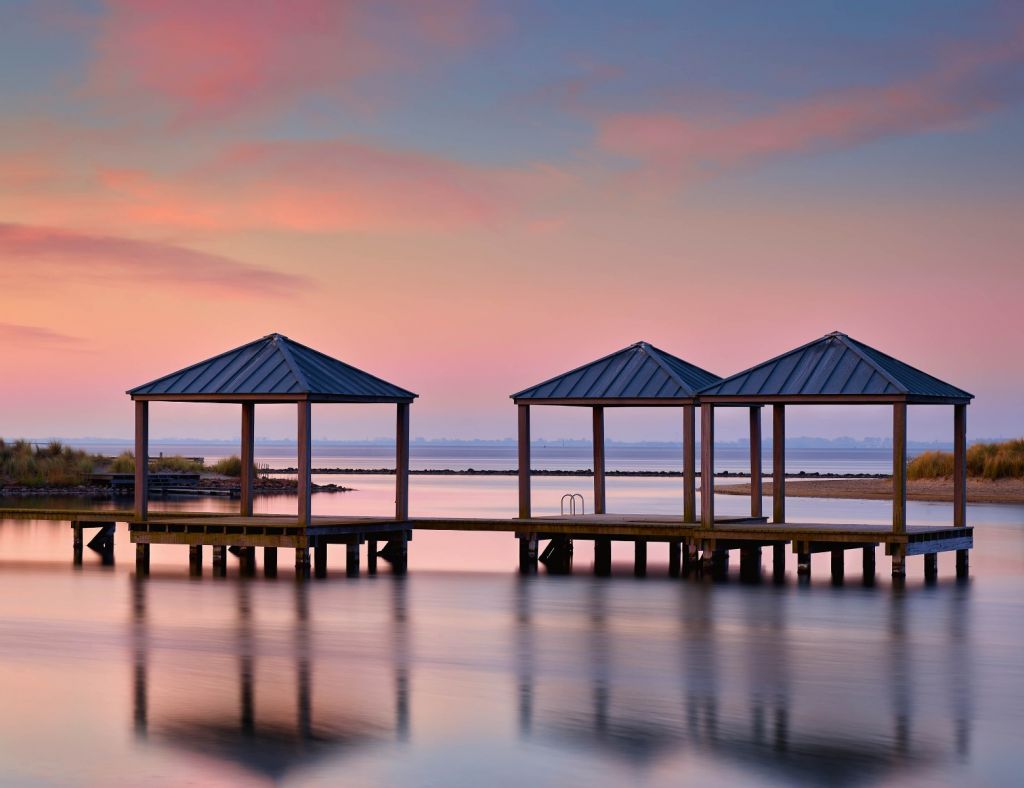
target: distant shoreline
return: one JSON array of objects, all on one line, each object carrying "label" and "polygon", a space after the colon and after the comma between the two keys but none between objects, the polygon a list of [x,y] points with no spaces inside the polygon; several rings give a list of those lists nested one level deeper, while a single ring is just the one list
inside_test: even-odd
[{"label": "distant shoreline", "polygon": [[[891,477],[860,479],[811,479],[786,486],[786,498],[812,498],[878,500],[892,500]],[[1024,504],[1024,480],[1010,478],[994,480],[973,477],[968,479],[967,503],[1007,504]],[[950,478],[909,480],[907,486],[907,500],[931,502],[953,502],[953,484]],[[719,494],[736,495],[750,495],[750,483],[717,486],[715,492]],[[771,482],[765,482],[762,492],[766,496],[770,496],[773,490]]]},{"label": "distant shoreline", "polygon": [[[464,476],[518,476],[517,469],[469,469],[411,469],[409,475]],[[797,472],[786,474],[786,478],[799,479],[881,479],[891,478],[890,474],[852,473]],[[395,475],[395,468],[314,468],[311,472],[315,475]],[[683,471],[632,470],[607,470],[605,476],[613,477],[683,478]],[[591,477],[595,474],[592,469],[532,469],[530,477]],[[298,469],[293,467],[280,469],[262,469],[261,474],[268,476],[296,474]],[[715,474],[715,478],[749,478],[749,472],[733,471],[722,471]],[[695,475],[698,479],[701,475],[698,470]]]}]

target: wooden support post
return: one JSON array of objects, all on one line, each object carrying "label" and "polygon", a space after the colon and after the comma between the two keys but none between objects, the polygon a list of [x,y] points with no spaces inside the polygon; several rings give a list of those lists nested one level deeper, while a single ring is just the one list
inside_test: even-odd
[{"label": "wooden support post", "polygon": [[703,528],[710,529],[714,527],[714,406],[709,403],[701,403],[701,522]]},{"label": "wooden support post", "polygon": [[409,514],[409,477],[410,455],[410,403],[398,403],[397,408],[396,435],[396,520],[403,521],[408,520]]},{"label": "wooden support post", "polygon": [[240,575],[244,577],[254,577],[256,570],[256,563],[255,552],[256,548],[252,545],[247,547],[242,547],[239,552],[239,561]]},{"label": "wooden support post", "polygon": [[932,581],[936,579],[938,575],[938,553],[929,553],[924,555],[924,578],[928,581]]},{"label": "wooden support post", "polygon": [[[713,579],[725,579],[728,574],[730,555],[729,550],[725,549],[717,548],[711,551],[711,575]],[[707,555],[707,550],[704,554]]]},{"label": "wooden support post", "polygon": [[762,517],[762,462],[761,455],[762,451],[761,428],[761,406],[751,406],[749,410],[750,469],[751,473],[750,510],[752,517],[758,518]]},{"label": "wooden support post", "polygon": [[906,500],[907,490],[906,486],[907,452],[906,446],[907,436],[907,402],[897,402],[893,406],[893,533],[906,533]]},{"label": "wooden support post", "polygon": [[699,549],[696,543],[689,541],[683,543],[683,575],[688,576],[692,572],[700,568],[700,562]]},{"label": "wooden support post", "polygon": [[150,544],[146,543],[136,543],[136,573],[139,575],[148,575],[150,567]]},{"label": "wooden support post", "polygon": [[969,575],[969,550],[965,549],[956,550],[956,577],[959,579],[966,579]]},{"label": "wooden support post", "polygon": [[773,492],[773,523],[785,523],[785,405],[776,403],[773,407],[773,474],[772,478]]},{"label": "wooden support post", "polygon": [[311,470],[311,403],[307,400],[297,403],[297,432],[298,462],[297,466],[298,524],[303,527],[308,527],[311,523],[311,495],[312,491]]},{"label": "wooden support post", "polygon": [[518,534],[519,554],[519,572],[525,575],[536,574],[538,567],[538,535],[535,533]]},{"label": "wooden support post", "polygon": [[83,550],[84,546],[83,533],[83,528],[81,522],[72,522],[73,538],[73,561],[74,565],[81,565],[83,561]]},{"label": "wooden support post", "polygon": [[693,404],[683,405],[683,468],[684,490],[684,522],[694,523],[698,521],[696,511],[696,456],[695,449],[696,441],[695,408]]},{"label": "wooden support post", "polygon": [[360,546],[357,540],[346,544],[346,577],[359,577],[360,571]]},{"label": "wooden support post", "polygon": [[785,544],[780,543],[773,545],[772,549],[773,553],[773,580],[776,582],[784,582],[786,569],[785,550]]},{"label": "wooden support post", "polygon": [[136,520],[145,521],[148,515],[148,464],[149,442],[149,410],[147,401],[135,401],[135,503],[134,512]]},{"label": "wooden support post", "polygon": [[327,543],[319,541],[314,544],[314,577],[322,579],[327,577]]},{"label": "wooden support post", "polygon": [[954,405],[954,468],[953,485],[954,503],[953,526],[958,527],[965,527],[967,520],[966,515],[967,493],[967,474],[966,459],[967,449],[966,426],[966,404]]},{"label": "wooden support post", "polygon": [[214,545],[212,548],[212,563],[213,575],[216,577],[225,577],[227,568],[227,546],[223,545]]},{"label": "wooden support post", "polygon": [[593,409],[593,451],[594,473],[594,514],[606,514],[605,452],[604,408],[596,405]]},{"label": "wooden support post", "polygon": [[253,512],[255,465],[254,449],[255,431],[254,417],[255,403],[246,401],[242,406],[241,439],[241,449],[240,456],[241,462],[240,485],[240,515],[245,516],[252,516]]},{"label": "wooden support post", "polygon": [[268,578],[273,578],[277,577],[278,565],[278,547],[263,547],[263,552],[264,576]]},{"label": "wooden support post", "polygon": [[195,577],[199,577],[203,575],[202,560],[203,545],[189,545],[189,575]]},{"label": "wooden support post", "polygon": [[682,543],[678,541],[668,541],[669,561],[669,576],[674,578],[680,576],[681,572],[681,563]]},{"label": "wooden support post", "polygon": [[408,565],[408,543],[411,531],[402,531],[400,534],[390,538],[382,551],[378,554],[391,564],[393,574],[402,575],[406,573]]},{"label": "wooden support post", "polygon": [[531,483],[530,464],[531,460],[530,433],[530,406],[525,404],[518,404],[518,476],[519,498],[519,518],[531,518]]},{"label": "wooden support post", "polygon": [[372,576],[377,574],[377,561],[378,557],[377,552],[377,541],[372,539],[366,541],[367,563],[367,573]]},{"label": "wooden support post", "polygon": [[876,567],[876,547],[872,545],[863,548],[862,565],[862,571],[863,581],[865,585],[869,585],[874,582]]},{"label": "wooden support post", "polygon": [[310,559],[308,547],[297,547],[295,550],[295,576],[297,580],[304,580],[308,578],[310,574]]},{"label": "wooden support post", "polygon": [[761,573],[761,548],[758,544],[754,546],[744,547],[740,549],[740,577],[742,582],[755,582],[760,579]]},{"label": "wooden support post", "polygon": [[638,577],[646,576],[647,570],[647,541],[642,539],[637,539],[634,543],[634,575]]},{"label": "wooden support post", "polygon": [[831,550],[831,574],[833,584],[838,585],[842,584],[844,579],[845,563],[845,551],[841,549]]},{"label": "wooden support post", "polygon": [[895,580],[901,580],[905,578],[906,574],[906,550],[905,545],[900,545],[894,544],[892,547],[892,578]]},{"label": "wooden support post", "polygon": [[598,576],[607,576],[611,574],[611,540],[606,537],[599,537],[595,539],[594,546],[595,559],[594,566],[594,573]]},{"label": "wooden support post", "polygon": [[809,579],[811,575],[811,552],[798,552],[797,567],[797,576]]}]

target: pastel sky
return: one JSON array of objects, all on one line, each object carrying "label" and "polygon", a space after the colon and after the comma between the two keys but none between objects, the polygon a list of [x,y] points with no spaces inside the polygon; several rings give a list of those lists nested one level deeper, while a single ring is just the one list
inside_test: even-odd
[{"label": "pastel sky", "polygon": [[[968,427],[973,437],[1024,434],[1024,8],[1019,3],[952,0],[823,2],[560,2],[272,0],[0,0],[0,436],[128,436],[132,427],[127,388],[270,332],[278,331],[420,393],[412,414],[414,436],[503,437],[515,434],[509,393],[642,338],[724,376],[837,328],[976,394]],[[235,408],[164,406],[154,409],[153,435],[232,437],[238,428]],[[884,435],[890,424],[884,411],[810,408],[796,418],[796,435]],[[391,409],[333,407],[314,411],[316,437],[357,438],[391,434]],[[679,439],[678,414],[628,411],[610,419],[609,438]],[[911,415],[911,439],[946,438],[952,432],[949,408],[916,408]],[[535,431],[551,437],[586,435],[586,413],[546,408]],[[258,416],[258,435],[292,436],[292,412],[269,408]],[[719,429],[723,438],[739,437],[743,420],[726,416]]]}]

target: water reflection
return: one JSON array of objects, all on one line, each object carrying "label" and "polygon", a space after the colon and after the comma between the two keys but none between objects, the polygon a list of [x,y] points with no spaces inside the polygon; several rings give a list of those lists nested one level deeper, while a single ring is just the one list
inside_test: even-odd
[{"label": "water reflection", "polygon": [[[286,659],[294,669],[294,704],[291,716],[277,697],[261,698],[263,691],[278,689],[283,677],[275,672],[261,672],[259,662],[267,629],[259,624],[252,595],[257,584],[242,578],[234,585],[236,618],[232,642],[225,645],[237,659],[236,670],[220,677],[220,681],[237,682],[237,707],[172,701],[164,714],[153,714],[148,697],[160,680],[159,672],[150,670],[154,651],[160,651],[147,611],[152,578],[132,578],[133,710],[134,728],[138,741],[148,741],[228,762],[275,781],[296,770],[328,757],[351,753],[380,741],[385,733],[377,707],[363,709],[358,701],[340,711],[324,709],[320,714],[314,712],[316,654],[308,583],[274,584],[273,594],[292,593],[294,601],[288,635],[292,645]],[[390,586],[391,604],[390,638],[394,691],[393,737],[400,742],[409,738],[409,680],[406,587],[399,577]]]},{"label": "water reflection", "polygon": [[[614,584],[592,584],[586,594],[587,627],[581,641],[579,675],[585,678],[585,688],[566,678],[564,664],[549,664],[544,640],[555,635],[539,622],[536,579],[523,579],[517,590],[516,641],[520,737],[539,743],[559,742],[628,763],[641,774],[649,774],[661,761],[685,752],[740,766],[779,781],[837,785],[867,784],[967,758],[970,746],[972,663],[969,652],[969,586],[948,584],[936,598],[949,607],[943,613],[920,610],[901,591],[892,593],[887,603],[876,594],[872,600],[887,606],[880,663],[872,662],[874,647],[854,644],[845,655],[826,644],[818,644],[800,622],[800,606],[789,591],[741,591],[730,596],[704,585],[687,586],[678,597],[675,664],[664,662],[652,637],[636,637],[619,615]],[[663,692],[667,682],[650,682],[636,671],[677,670],[680,694],[674,698]],[[948,621],[948,631],[914,639],[910,630],[915,613],[924,627]]]}]

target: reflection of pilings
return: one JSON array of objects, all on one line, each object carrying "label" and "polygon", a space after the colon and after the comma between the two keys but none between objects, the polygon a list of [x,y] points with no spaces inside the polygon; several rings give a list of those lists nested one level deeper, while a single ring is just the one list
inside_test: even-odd
[{"label": "reflection of pilings", "polygon": [[685,673],[685,697],[686,715],[690,738],[697,741],[717,739],[717,656],[715,642],[713,601],[715,597],[713,589],[701,584],[686,587],[686,593],[680,595],[680,621],[682,626],[679,641],[683,651],[681,659]]},{"label": "reflection of pilings", "polygon": [[790,660],[786,648],[789,638],[787,630],[787,596],[783,594],[757,594],[744,599],[745,627],[750,639],[745,654],[747,680],[750,686],[753,738],[758,744],[770,745],[779,753],[788,749],[788,709],[790,692],[789,667]]},{"label": "reflection of pilings", "polygon": [[970,737],[972,713],[971,702],[973,695],[973,669],[975,662],[970,648],[972,641],[970,634],[971,619],[970,598],[970,586],[959,582],[951,590],[949,647],[943,651],[947,656],[950,693],[951,715],[953,721],[957,755],[965,761],[970,751]]},{"label": "reflection of pilings", "polygon": [[912,673],[909,667],[909,647],[907,639],[906,598],[902,588],[894,587],[890,598],[889,619],[888,623],[890,652],[889,656],[890,664],[887,672],[891,681],[890,695],[893,705],[894,729],[894,739],[897,751],[903,754],[909,750],[911,735],[910,725],[913,688],[911,684]]},{"label": "reflection of pilings", "polygon": [[593,686],[594,724],[595,733],[603,734],[607,732],[609,719],[608,711],[610,704],[610,645],[607,627],[607,597],[608,587],[601,583],[592,582],[589,586],[590,592],[590,641],[588,649],[590,656],[591,678]]},{"label": "reflection of pilings", "polygon": [[134,647],[133,680],[133,717],[136,736],[143,737],[147,736],[148,713],[147,664],[148,659],[147,646],[147,613],[146,582],[143,577],[135,577],[132,583],[132,636]]},{"label": "reflection of pilings", "polygon": [[528,578],[521,578],[515,587],[515,608],[516,614],[514,620],[518,678],[517,683],[519,722],[519,729],[521,737],[528,737],[532,731],[533,709],[533,682],[534,664],[533,660],[532,601],[531,595],[533,585]]},{"label": "reflection of pilings", "polygon": [[397,577],[392,580],[393,638],[393,651],[395,663],[396,705],[396,735],[399,741],[408,741],[410,734],[410,709],[409,644],[407,600],[407,581],[402,577]]},{"label": "reflection of pilings", "polygon": [[254,692],[254,665],[251,600],[249,583],[237,583],[238,594],[238,625],[240,688],[240,726],[243,733],[252,735],[255,729]]},{"label": "reflection of pilings", "polygon": [[309,592],[307,584],[298,582],[295,586],[295,637],[297,676],[296,680],[297,690],[297,727],[302,741],[309,741],[312,737],[311,680],[309,609],[308,596]]}]

